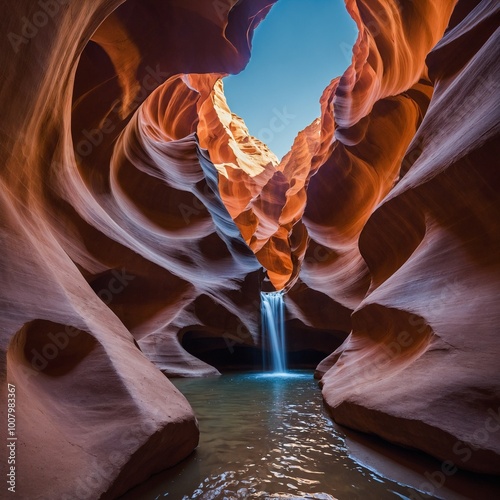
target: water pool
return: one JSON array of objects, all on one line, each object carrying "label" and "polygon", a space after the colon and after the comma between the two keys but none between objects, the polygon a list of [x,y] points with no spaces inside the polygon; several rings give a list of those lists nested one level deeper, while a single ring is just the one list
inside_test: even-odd
[{"label": "water pool", "polygon": [[[299,371],[286,376],[277,376],[253,373],[224,375],[220,377],[200,379],[177,379],[173,381],[189,400],[199,420],[201,434],[199,447],[189,458],[177,466],[139,486],[124,496],[122,500],[143,499],[191,500],[292,498],[301,499],[409,499],[413,489],[385,478],[359,464],[349,457],[344,438],[334,427],[324,410],[320,392],[311,372]],[[425,499],[434,498],[419,492],[417,498]]]}]

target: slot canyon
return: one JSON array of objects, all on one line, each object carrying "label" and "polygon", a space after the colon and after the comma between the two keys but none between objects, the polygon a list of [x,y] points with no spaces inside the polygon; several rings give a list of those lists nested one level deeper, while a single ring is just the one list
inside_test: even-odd
[{"label": "slot canyon", "polygon": [[[418,453],[478,478],[500,476],[500,146],[500,4],[494,0],[345,0],[345,7],[358,28],[349,66],[317,96],[322,114],[298,134],[289,152],[281,160],[231,111],[224,95],[224,77],[240,73],[250,61],[253,32],[278,0],[2,0],[1,39],[0,339],[2,470],[1,498],[10,498],[8,477],[15,466],[15,498],[45,500],[117,498],[148,479],[188,458],[198,446],[200,432],[194,409],[171,380],[210,377],[260,366],[262,345],[260,292],[283,291],[288,361],[292,368],[313,370],[328,416],[339,426]],[[6,443],[15,443],[15,465],[8,463]],[[96,477],[79,489],[83,477]]]}]

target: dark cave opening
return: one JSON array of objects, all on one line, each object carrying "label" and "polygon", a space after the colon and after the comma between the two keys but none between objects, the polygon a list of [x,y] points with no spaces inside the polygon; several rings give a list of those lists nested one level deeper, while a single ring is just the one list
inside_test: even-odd
[{"label": "dark cave opening", "polygon": [[[181,345],[189,353],[222,372],[250,370],[251,371],[263,371],[263,350],[260,344],[252,345],[250,336],[244,340],[227,333],[216,333],[198,329],[188,329],[181,335]],[[348,332],[333,330],[318,330],[306,326],[298,320],[286,321],[286,337],[287,363],[289,369],[315,369],[320,362],[339,347],[347,336]]]}]

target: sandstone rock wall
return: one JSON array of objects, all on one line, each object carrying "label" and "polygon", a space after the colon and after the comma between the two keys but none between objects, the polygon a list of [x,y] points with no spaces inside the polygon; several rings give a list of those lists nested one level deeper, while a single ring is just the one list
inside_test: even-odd
[{"label": "sandstone rock wall", "polygon": [[1,185],[0,330],[2,379],[17,386],[19,493],[33,499],[66,495],[114,496],[188,455],[198,442],[197,422],[188,404],[164,376],[216,375],[219,371],[182,348],[183,336],[227,355],[235,345],[257,349],[260,345],[258,291],[284,288],[295,350],[346,341],[318,367],[326,404],[338,422],[429,453],[475,471],[500,473],[498,435],[485,435],[490,416],[500,409],[498,355],[499,236],[498,157],[498,6],[492,1],[423,0],[418,2],[347,0],[345,4],[360,29],[349,68],[328,86],[321,97],[321,116],[298,135],[291,150],[280,163],[268,147],[249,135],[243,119],[231,113],[224,98],[222,76],[242,70],[250,55],[252,32],[274,1],[145,0],[77,2],[3,2],[0,66],[2,70]]},{"label": "sandstone rock wall", "polygon": [[[191,356],[179,346],[183,328],[203,325],[216,338],[241,327],[249,344],[257,334],[257,319],[244,313],[258,294],[258,261],[243,240],[220,199],[215,168],[196,136],[198,92],[211,92],[214,77],[177,76],[182,73],[238,72],[248,61],[250,32],[269,6],[266,2],[241,2],[229,16],[236,2],[170,1],[2,2],[1,90],[2,116],[2,169],[0,197],[2,255],[0,259],[2,419],[5,423],[6,381],[16,387],[17,493],[21,498],[113,498],[152,474],[184,459],[198,444],[198,430],[195,417],[187,401],[145,355],[170,374],[218,374],[216,369]],[[137,108],[153,92],[146,107]]]},{"label": "sandstone rock wall", "polygon": [[493,2],[483,1],[457,12],[447,32],[425,60],[434,91],[428,110],[408,149],[396,184],[366,221],[359,237],[359,249],[370,275],[369,291],[352,315],[353,329],[349,338],[320,368],[325,399],[336,421],[404,445],[420,449],[463,468],[500,474],[500,435],[495,430],[500,407],[499,326],[498,302],[500,281],[498,254],[500,228],[497,216],[499,212],[498,135],[500,114],[496,103],[499,87],[499,7]]}]

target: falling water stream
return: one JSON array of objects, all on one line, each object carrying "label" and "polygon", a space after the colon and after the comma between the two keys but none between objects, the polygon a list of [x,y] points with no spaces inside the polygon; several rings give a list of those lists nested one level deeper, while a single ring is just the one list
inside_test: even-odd
[{"label": "falling water stream", "polygon": [[[200,430],[200,445],[188,458],[176,466],[151,478],[124,495],[120,500],[265,500],[272,499],[305,500],[372,500],[411,499],[426,500],[436,498],[450,500],[462,500],[469,497],[442,495],[432,496],[389,478],[372,467],[365,467],[366,451],[361,453],[362,464],[350,452],[348,442],[342,430],[335,426],[325,412],[320,391],[311,371],[287,370],[284,322],[284,296],[282,292],[261,293],[262,339],[265,371],[222,375],[220,377],[173,379],[173,383],[188,399],[198,419]],[[394,471],[389,469],[389,474],[393,477]],[[476,498],[493,498],[485,495]]]},{"label": "falling water stream", "polygon": [[283,374],[287,371],[284,314],[284,294],[281,290],[276,292],[261,292],[261,310],[262,338],[264,362],[264,370],[278,374]]},{"label": "falling water stream", "polygon": [[284,323],[284,296],[282,292],[261,293],[262,338],[265,373],[242,373],[204,379],[177,379],[172,381],[189,400],[198,418],[200,427],[200,445],[190,457],[175,467],[150,479],[124,496],[121,500],[185,500],[320,499],[324,500],[433,498],[421,493],[414,497],[412,488],[390,480],[358,463],[350,457],[343,435],[337,431],[325,413],[320,392],[311,371],[287,371]]}]

